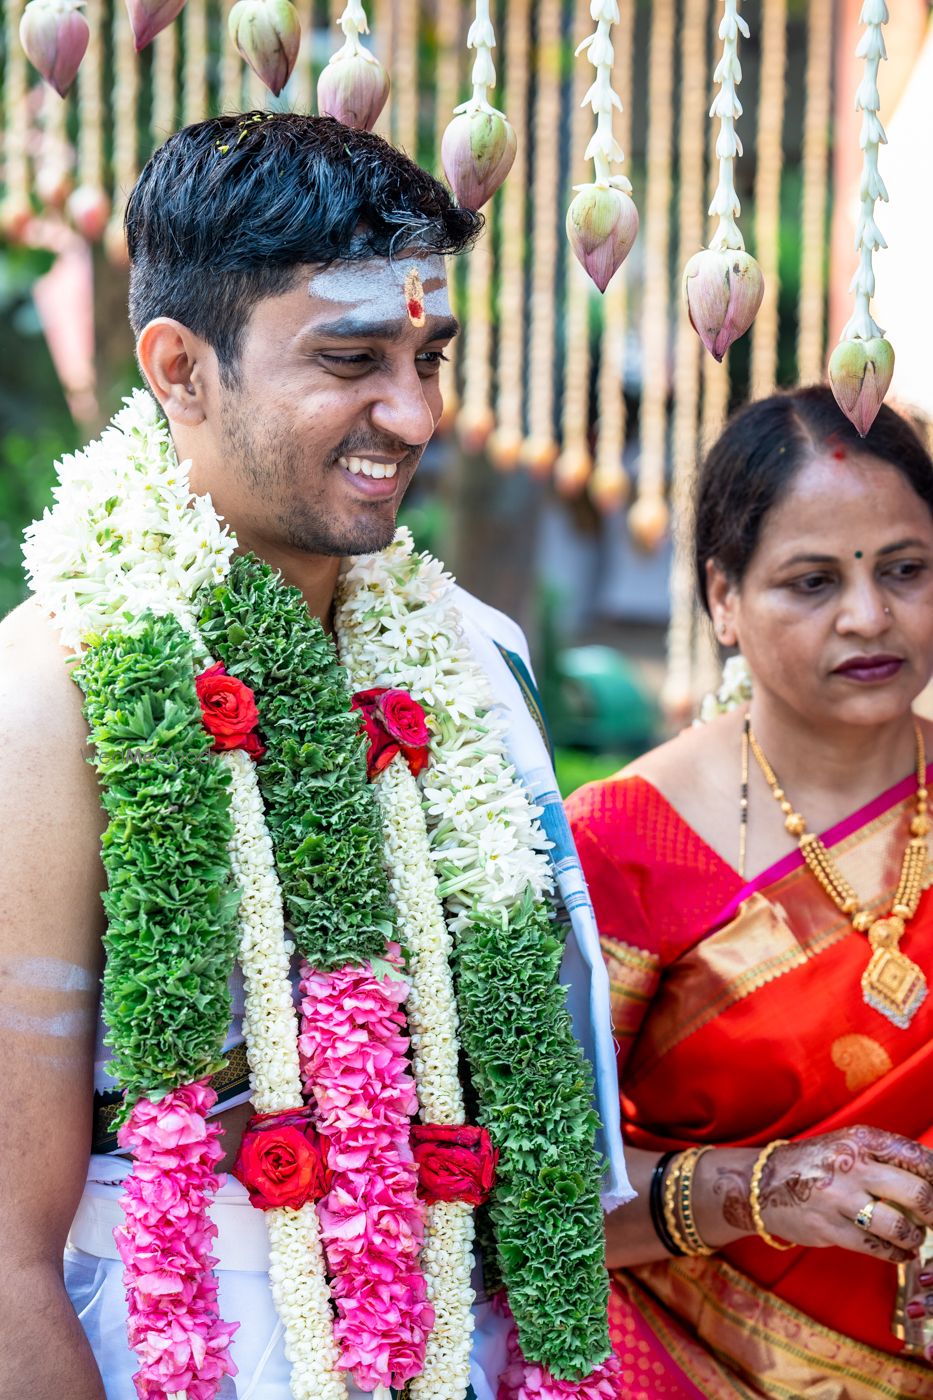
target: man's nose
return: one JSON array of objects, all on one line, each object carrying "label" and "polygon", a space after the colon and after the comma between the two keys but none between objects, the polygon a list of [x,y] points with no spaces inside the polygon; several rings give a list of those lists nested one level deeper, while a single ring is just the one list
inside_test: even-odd
[{"label": "man's nose", "polygon": [[435,428],[435,418],[425,394],[425,383],[413,365],[386,378],[386,386],[372,407],[370,417],[374,427],[387,436],[413,447],[422,447],[430,438]]}]

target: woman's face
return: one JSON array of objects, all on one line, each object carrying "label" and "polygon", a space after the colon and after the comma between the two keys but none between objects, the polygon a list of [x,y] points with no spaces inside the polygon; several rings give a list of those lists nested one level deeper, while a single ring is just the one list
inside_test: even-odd
[{"label": "woman's face", "polygon": [[875,457],[837,448],[818,455],[800,469],[785,497],[764,517],[759,542],[741,584],[731,585],[713,565],[709,571],[711,608],[721,639],[739,646],[751,669],[757,694],[768,695],[812,724],[824,721],[861,725],[881,724],[903,714],[933,674],[933,515],[899,471]]}]

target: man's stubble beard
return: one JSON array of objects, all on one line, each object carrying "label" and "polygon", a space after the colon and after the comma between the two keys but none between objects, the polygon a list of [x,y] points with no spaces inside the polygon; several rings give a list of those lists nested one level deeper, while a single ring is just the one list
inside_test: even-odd
[{"label": "man's stubble beard", "polygon": [[[245,414],[228,403],[222,418],[223,451],[239,477],[260,497],[274,502],[268,521],[263,523],[262,533],[275,532],[276,542],[309,554],[340,557],[374,553],[386,548],[393,540],[396,528],[396,499],[371,503],[361,498],[352,526],[329,518],[322,492],[317,503],[298,498],[297,485],[306,473],[306,460],[285,435],[260,437],[254,434]],[[324,469],[324,475],[341,470],[332,465]]]}]

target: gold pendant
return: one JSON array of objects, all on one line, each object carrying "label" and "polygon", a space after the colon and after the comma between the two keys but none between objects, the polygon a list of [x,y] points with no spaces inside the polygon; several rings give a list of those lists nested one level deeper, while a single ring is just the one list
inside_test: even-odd
[{"label": "gold pendant", "polygon": [[925,998],[928,990],[926,978],[921,968],[899,950],[897,945],[904,930],[903,921],[895,916],[877,920],[870,928],[868,935],[873,953],[860,981],[865,1002],[900,1028],[906,1029]]}]

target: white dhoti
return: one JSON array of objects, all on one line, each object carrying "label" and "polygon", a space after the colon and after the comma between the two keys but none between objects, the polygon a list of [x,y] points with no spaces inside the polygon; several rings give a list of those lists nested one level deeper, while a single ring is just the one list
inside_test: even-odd
[{"label": "white dhoti", "polygon": [[[223,1378],[218,1400],[291,1400],[290,1366],[284,1355],[282,1326],[276,1314],[268,1281],[269,1249],[264,1214],[250,1206],[246,1189],[229,1174],[211,1205],[211,1218],[219,1230],[212,1253],[217,1257],[218,1303],[223,1320],[240,1322],[231,1344],[231,1354],[239,1374]],[[86,1187],[70,1231],[64,1259],[65,1285],[93,1352],[104,1383],[107,1400],[131,1400],[135,1393],[132,1377],[140,1366],[126,1339],[127,1313],[122,1265],[113,1238],[113,1229],[124,1222],[119,1199],[132,1163],[118,1156],[91,1156]],[[476,1400],[494,1400],[498,1376],[505,1365],[504,1320],[487,1303],[478,1302],[474,1309],[476,1323],[470,1379]],[[366,1394],[348,1383],[349,1400],[363,1400]]]}]

